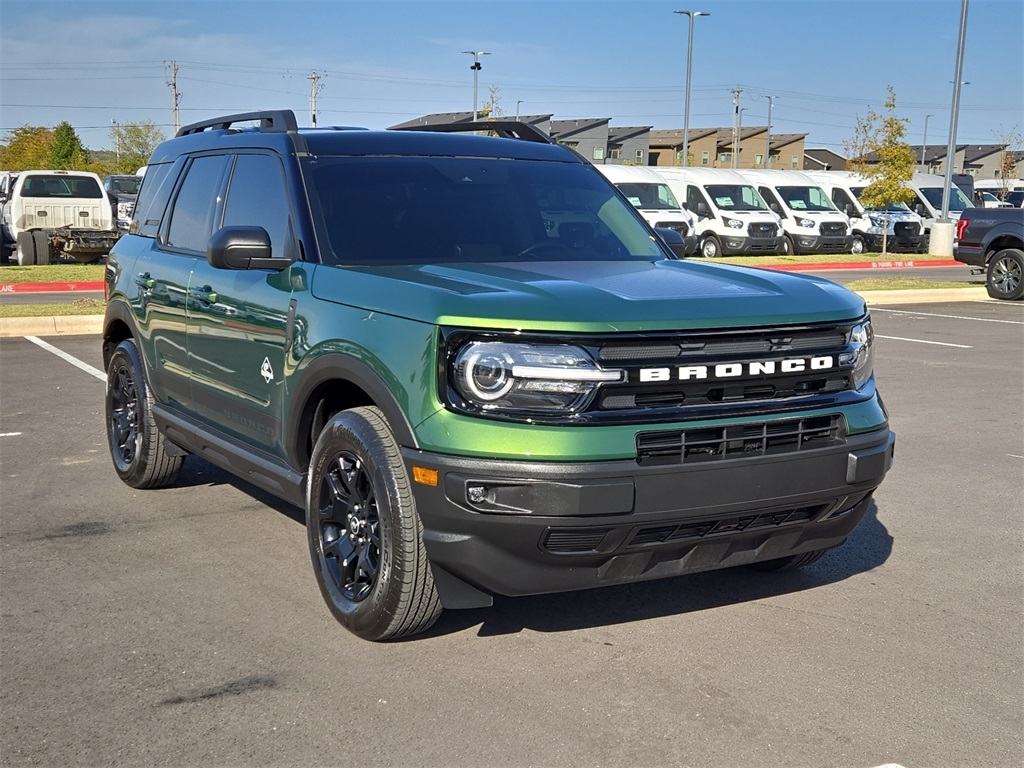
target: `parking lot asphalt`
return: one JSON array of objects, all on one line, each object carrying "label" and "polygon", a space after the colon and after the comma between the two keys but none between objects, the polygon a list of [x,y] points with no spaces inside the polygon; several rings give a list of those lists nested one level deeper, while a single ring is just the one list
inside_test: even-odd
[{"label": "parking lot asphalt", "polygon": [[0,765],[472,765],[933,766],[1018,766],[1024,762],[1024,508],[1020,502],[1024,467],[1024,302],[977,301],[879,307],[874,312],[877,377],[897,435],[896,465],[876,496],[874,509],[845,545],[802,572],[771,575],[740,569],[570,594],[496,600],[492,609],[446,613],[428,634],[397,644],[368,644],[342,630],[323,607],[309,564],[302,513],[191,456],[174,488],[138,492],[117,481],[104,436],[102,363],[96,335],[0,338]]}]

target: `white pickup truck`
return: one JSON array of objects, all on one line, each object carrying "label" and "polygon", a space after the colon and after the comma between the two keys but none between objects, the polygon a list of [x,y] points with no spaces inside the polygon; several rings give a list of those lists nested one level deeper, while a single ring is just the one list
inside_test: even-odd
[{"label": "white pickup truck", "polygon": [[3,208],[3,234],[12,246],[18,265],[46,264],[67,257],[83,263],[94,263],[107,254],[119,237],[109,201],[98,176],[94,173],[75,171],[31,170],[20,173]]}]

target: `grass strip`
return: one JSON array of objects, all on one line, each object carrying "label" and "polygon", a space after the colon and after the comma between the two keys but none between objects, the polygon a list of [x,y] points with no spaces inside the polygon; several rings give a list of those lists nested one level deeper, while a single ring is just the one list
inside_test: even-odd
[{"label": "grass strip", "polygon": [[22,266],[12,265],[0,268],[0,283],[62,282],[79,282],[102,281],[104,277],[105,264],[52,264],[48,265]]},{"label": "grass strip", "polygon": [[72,302],[64,303],[52,303],[38,304],[34,303],[16,304],[0,304],[0,318],[23,317],[40,317],[82,315],[102,315],[104,311],[104,302],[99,299],[81,299]]}]

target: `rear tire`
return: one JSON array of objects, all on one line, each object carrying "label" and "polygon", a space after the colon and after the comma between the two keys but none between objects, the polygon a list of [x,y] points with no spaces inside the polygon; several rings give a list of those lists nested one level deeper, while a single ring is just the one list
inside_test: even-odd
[{"label": "rear tire", "polygon": [[795,570],[808,566],[822,558],[828,552],[830,548],[825,548],[782,558],[753,563],[749,566],[756,570],[768,572],[781,572]]},{"label": "rear tire", "polygon": [[131,487],[141,489],[156,488],[172,484],[177,478],[183,462],[183,455],[169,455],[167,442],[155,425],[152,409],[154,400],[147,384],[139,354],[134,342],[129,339],[120,343],[111,357],[108,367],[105,403],[108,443],[115,470],[121,480]]},{"label": "rear tire", "polygon": [[16,261],[19,266],[32,266],[37,264],[36,249],[36,243],[33,232],[22,232],[17,235],[16,244]]},{"label": "rear tire", "polygon": [[380,641],[416,634],[429,628],[442,612],[423,538],[423,530],[406,470],[396,442],[379,409],[362,406],[338,413],[327,423],[316,442],[308,470],[306,517],[308,543],[315,576],[325,602],[336,619],[354,634],[367,640]]},{"label": "rear tire", "polygon": [[1024,251],[1017,249],[1005,249],[996,253],[991,259],[988,266],[986,285],[988,294],[991,298],[1003,300],[1020,300],[1024,294]]},{"label": "rear tire", "polygon": [[38,231],[32,232],[35,248],[35,263],[39,265],[47,265],[51,263],[50,252],[50,245],[48,236],[44,232]]}]

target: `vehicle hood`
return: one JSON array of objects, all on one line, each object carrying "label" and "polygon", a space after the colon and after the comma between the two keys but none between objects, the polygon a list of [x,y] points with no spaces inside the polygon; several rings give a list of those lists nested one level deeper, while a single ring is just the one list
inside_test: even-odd
[{"label": "vehicle hood", "polygon": [[654,262],[621,261],[460,264],[411,266],[349,267],[315,266],[309,287],[317,298],[432,324],[464,327],[595,332],[739,327],[855,319],[867,311],[862,297],[825,279],[755,268],[667,260]]}]

